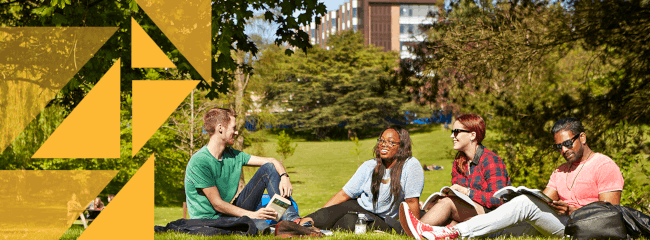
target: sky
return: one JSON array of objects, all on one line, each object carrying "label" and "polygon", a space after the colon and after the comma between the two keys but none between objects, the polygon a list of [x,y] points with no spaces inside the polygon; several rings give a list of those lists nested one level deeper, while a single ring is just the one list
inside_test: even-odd
[{"label": "sky", "polygon": [[321,2],[325,4],[328,12],[331,11],[338,10],[339,6],[346,2],[349,2],[350,0],[320,0],[317,2]]}]

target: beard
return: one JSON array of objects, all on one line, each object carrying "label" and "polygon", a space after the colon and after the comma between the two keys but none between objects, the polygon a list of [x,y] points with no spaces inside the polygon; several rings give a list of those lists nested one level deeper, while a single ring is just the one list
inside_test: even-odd
[{"label": "beard", "polygon": [[573,151],[573,150],[565,152],[563,155],[563,156],[567,161],[568,162],[573,162],[582,158],[584,153],[584,149],[582,144],[580,144],[578,151]]}]

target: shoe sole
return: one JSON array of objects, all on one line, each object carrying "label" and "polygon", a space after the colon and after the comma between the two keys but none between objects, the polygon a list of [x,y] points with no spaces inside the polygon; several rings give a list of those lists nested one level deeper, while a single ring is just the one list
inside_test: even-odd
[{"label": "shoe sole", "polygon": [[407,235],[414,238],[419,240],[420,236],[417,234],[413,234],[414,232],[417,233],[417,232],[413,226],[413,224],[410,219],[410,218],[406,216],[406,212],[408,208],[408,204],[406,202],[402,202],[399,211],[400,224],[405,231]]}]

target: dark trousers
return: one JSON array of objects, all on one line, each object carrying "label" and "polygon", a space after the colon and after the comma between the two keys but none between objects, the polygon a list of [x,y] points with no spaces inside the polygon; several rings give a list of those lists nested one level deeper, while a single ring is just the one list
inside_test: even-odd
[{"label": "dark trousers", "polygon": [[356,212],[365,214],[367,219],[369,217],[375,220],[371,222],[367,222],[367,228],[372,230],[376,229],[387,232],[390,232],[391,229],[395,229],[397,233],[402,234],[403,230],[397,220],[390,218],[385,219],[373,213],[366,210],[358,204],[357,199],[352,199],[342,203],[325,208],[322,208],[307,216],[312,218],[314,221],[314,226],[321,229],[336,230],[344,230],[353,231],[359,215],[350,212]]},{"label": "dark trousers", "polygon": [[[266,163],[259,168],[251,179],[247,184],[234,202],[235,206],[251,211],[256,211],[259,204],[265,189],[271,198],[276,194],[280,195],[279,184],[281,179],[274,166],[272,163]],[[290,206],[285,212],[280,220],[292,221],[300,217],[294,207]],[[260,231],[269,226],[268,225],[265,220],[253,219]],[[240,218],[229,216],[224,214],[219,218],[224,218],[234,221]]]}]

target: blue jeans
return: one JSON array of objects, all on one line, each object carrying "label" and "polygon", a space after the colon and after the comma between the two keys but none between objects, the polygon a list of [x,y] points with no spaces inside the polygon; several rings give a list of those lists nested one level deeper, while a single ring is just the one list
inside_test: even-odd
[{"label": "blue jeans", "polygon": [[[256,211],[260,202],[265,189],[271,198],[276,194],[280,194],[279,186],[281,178],[272,163],[266,163],[260,167],[248,183],[234,202],[235,206],[251,211]],[[293,206],[287,209],[279,221],[292,221],[300,217]],[[260,232],[269,227],[269,225],[265,220],[259,219],[252,219]],[[233,221],[237,220],[240,217],[234,217],[226,215],[222,215],[220,218],[229,219]]]},{"label": "blue jeans", "polygon": [[563,237],[565,225],[568,220],[568,216],[564,215],[558,215],[551,207],[541,200],[535,197],[524,195],[520,195],[490,212],[482,215],[478,215],[464,222],[457,224],[456,227],[459,231],[462,238],[471,238],[485,236],[493,237],[507,235],[517,236],[528,235],[534,236],[541,234],[547,236]]}]

